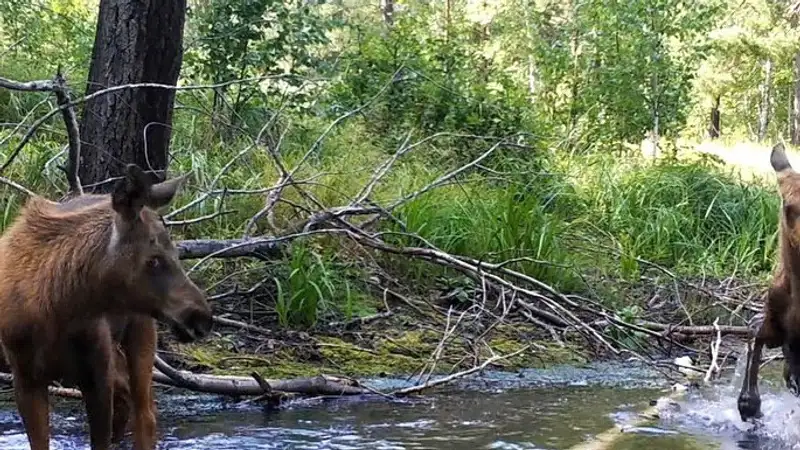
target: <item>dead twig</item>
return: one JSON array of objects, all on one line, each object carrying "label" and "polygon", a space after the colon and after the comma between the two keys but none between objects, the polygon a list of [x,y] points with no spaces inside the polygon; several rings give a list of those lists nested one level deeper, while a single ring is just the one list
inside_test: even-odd
[{"label": "dead twig", "polygon": [[720,368],[718,364],[719,350],[721,345],[722,337],[721,331],[719,325],[719,318],[717,317],[714,322],[713,325],[716,331],[716,340],[710,344],[711,356],[711,360],[707,371],[704,378],[704,382],[707,384],[711,381],[712,375],[715,373],[719,374]]}]

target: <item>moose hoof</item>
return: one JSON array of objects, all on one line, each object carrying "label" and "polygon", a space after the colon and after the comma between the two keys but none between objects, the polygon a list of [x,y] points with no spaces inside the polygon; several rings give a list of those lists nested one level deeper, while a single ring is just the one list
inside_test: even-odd
[{"label": "moose hoof", "polygon": [[759,418],[763,415],[760,410],[761,402],[760,397],[744,393],[738,397],[738,408],[742,421],[747,421],[752,418]]}]

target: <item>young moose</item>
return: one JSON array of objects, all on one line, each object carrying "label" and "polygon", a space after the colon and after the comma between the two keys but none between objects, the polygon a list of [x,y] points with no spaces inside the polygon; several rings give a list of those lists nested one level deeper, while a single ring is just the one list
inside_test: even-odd
[{"label": "young moose", "polygon": [[157,339],[155,319],[166,322],[181,341],[186,342],[205,337],[212,328],[212,315],[204,293],[189,279],[179,263],[177,251],[157,210],[171,201],[186,176],[153,185],[138,166],[128,165],[124,176],[111,195],[82,195],[62,203],[55,203],[40,197],[31,198],[14,223],[0,239],[0,339],[5,356],[14,376],[15,399],[32,450],[47,450],[49,446],[49,409],[47,385],[55,380],[77,385],[83,394],[89,425],[92,450],[105,450],[125,432],[131,402],[134,422],[134,449],[153,450],[156,443],[155,407],[152,390],[152,370]]},{"label": "young moose", "polygon": [[782,204],[779,220],[779,264],[771,286],[766,295],[763,322],[757,332],[753,348],[748,350],[746,367],[742,386],[738,401],[738,407],[742,421],[761,416],[760,408],[761,404],[758,388],[759,369],[763,347],[774,348],[781,346],[785,360],[783,374],[786,386],[796,397],[800,395],[800,174],[793,169],[789,162],[782,143],[773,147],[770,160],[772,166],[777,175],[778,186]]}]

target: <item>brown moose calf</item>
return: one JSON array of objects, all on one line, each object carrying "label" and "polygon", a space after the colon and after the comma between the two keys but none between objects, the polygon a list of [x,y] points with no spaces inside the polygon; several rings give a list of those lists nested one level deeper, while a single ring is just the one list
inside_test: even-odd
[{"label": "brown moose calf", "polygon": [[795,396],[800,396],[800,290],[800,218],[800,174],[793,169],[789,162],[783,144],[778,144],[773,147],[770,160],[772,166],[777,175],[778,188],[782,203],[779,219],[779,264],[765,299],[763,321],[756,333],[754,345],[747,353],[747,361],[741,390],[738,400],[738,410],[743,421],[761,416],[761,404],[758,388],[759,369],[763,347],[774,348],[781,347],[785,359],[783,375],[787,387]]},{"label": "brown moose calf", "polygon": [[105,450],[124,433],[131,406],[134,422],[134,449],[154,450],[156,442],[156,421],[152,385],[152,370],[157,340],[155,319],[167,322],[180,340],[186,342],[204,337],[212,328],[212,315],[204,293],[189,279],[180,264],[177,251],[157,210],[172,201],[185,176],[153,185],[138,166],[128,165],[125,176],[110,195],[83,195],[59,204],[39,197],[31,198],[13,224],[0,239],[0,339],[5,356],[14,376],[15,399],[32,450],[47,450],[49,446],[49,407],[47,385],[56,379],[77,385],[83,394],[89,425],[92,450]]}]

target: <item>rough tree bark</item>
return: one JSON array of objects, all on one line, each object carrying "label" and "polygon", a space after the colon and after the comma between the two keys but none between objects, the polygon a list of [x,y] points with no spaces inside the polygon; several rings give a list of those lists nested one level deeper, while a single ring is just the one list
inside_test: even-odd
[{"label": "rough tree bark", "polygon": [[761,100],[759,106],[758,129],[758,141],[761,142],[766,138],[771,117],[771,96],[773,72],[773,65],[772,60],[769,56],[764,63],[764,80],[761,87]]},{"label": "rough tree bark", "polygon": [[[186,6],[185,0],[162,2],[154,0],[101,0],[87,90],[87,95],[104,87],[131,83],[152,82],[176,85],[182,62],[182,45]],[[168,148],[171,135],[171,123],[175,91],[161,89],[121,90],[113,95],[102,96],[86,103],[79,132],[84,142],[80,167],[80,180],[92,191],[92,185],[120,175],[125,163],[135,163],[154,174],[154,179],[163,179],[166,175]],[[109,190],[113,184],[106,183],[93,190]]]},{"label": "rough tree bark", "polygon": [[720,97],[721,96],[717,95],[714,100],[710,116],[710,122],[708,130],[708,135],[710,139],[717,139],[720,135]]}]

